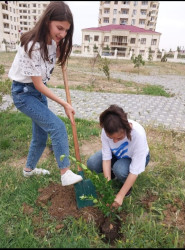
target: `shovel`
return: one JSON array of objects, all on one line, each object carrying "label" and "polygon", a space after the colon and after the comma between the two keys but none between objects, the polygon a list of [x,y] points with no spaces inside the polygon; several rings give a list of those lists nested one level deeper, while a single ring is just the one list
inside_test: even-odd
[{"label": "shovel", "polygon": [[[92,196],[96,198],[97,196],[96,192],[95,187],[90,179],[85,179],[84,173],[82,168],[78,165],[78,174],[82,176],[83,180],[75,184],[74,185],[76,198],[78,210],[80,208],[91,206],[93,206],[94,205],[92,200],[87,200],[89,199],[82,200],[80,197],[84,195],[85,196]],[[77,132],[76,128],[75,119],[74,120],[74,124],[71,124],[72,126],[73,139],[74,143],[75,150],[75,154],[77,161],[81,162],[81,158],[80,157],[78,140],[77,136]],[[62,68],[64,83],[66,94],[67,101],[71,106],[71,99],[69,90],[68,83],[67,75],[66,66],[63,66]]]}]

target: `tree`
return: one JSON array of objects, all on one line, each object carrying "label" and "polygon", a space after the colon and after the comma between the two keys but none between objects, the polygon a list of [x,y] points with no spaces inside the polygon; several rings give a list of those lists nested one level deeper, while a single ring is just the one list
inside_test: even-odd
[{"label": "tree", "polygon": [[133,56],[132,56],[131,60],[132,60],[134,64],[134,68],[138,67],[136,68],[138,68],[138,73],[139,75],[139,70],[141,65],[145,65],[145,61],[143,59],[141,54],[140,53],[137,57]]},{"label": "tree", "polygon": [[149,48],[148,61],[150,61],[150,63],[153,59],[151,47]]},{"label": "tree", "polygon": [[177,51],[180,52],[181,52],[181,47],[179,46],[177,46]]},{"label": "tree", "polygon": [[110,62],[111,61],[106,58],[101,58],[100,62],[100,66],[99,67],[100,71],[103,71],[108,80],[110,80],[110,69],[109,68]]},{"label": "tree", "polygon": [[161,58],[161,62],[167,62],[167,55],[166,54]]},{"label": "tree", "polygon": [[95,43],[93,47],[93,52],[97,52],[98,48]]}]

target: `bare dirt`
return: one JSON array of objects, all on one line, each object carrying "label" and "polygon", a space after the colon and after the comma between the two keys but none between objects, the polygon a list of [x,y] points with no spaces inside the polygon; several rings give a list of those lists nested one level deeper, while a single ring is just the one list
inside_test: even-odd
[{"label": "bare dirt", "polygon": [[[88,223],[94,222],[98,230],[100,235],[104,233],[105,237],[104,240],[112,243],[121,236],[119,230],[121,225],[121,221],[117,221],[113,222],[108,219],[110,218],[105,218],[103,214],[97,207],[91,206],[78,209],[77,206],[74,187],[73,185],[64,187],[59,184],[53,183],[49,183],[51,184],[47,187],[39,190],[39,195],[36,201],[36,206],[47,207],[49,213],[51,217],[51,219],[54,218],[58,220],[58,223],[55,229],[57,230],[61,229],[64,225],[62,222],[66,217],[71,216],[77,219],[81,217]],[[46,233],[46,228],[41,227],[43,219],[42,218],[42,211],[37,217],[35,214],[32,218],[32,222],[35,227],[35,234],[40,237],[44,237]],[[34,208],[30,206],[23,202],[23,213],[31,216],[34,212]],[[122,212],[121,217],[123,223],[126,219],[126,214]]]}]

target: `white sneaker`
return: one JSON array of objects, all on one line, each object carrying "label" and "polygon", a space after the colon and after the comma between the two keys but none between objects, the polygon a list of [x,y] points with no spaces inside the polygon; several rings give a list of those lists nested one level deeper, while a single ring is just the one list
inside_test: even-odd
[{"label": "white sneaker", "polygon": [[29,177],[33,175],[39,175],[44,174],[42,175],[50,174],[50,172],[48,170],[40,168],[35,168],[35,169],[29,172],[23,170],[23,176],[25,177]]},{"label": "white sneaker", "polygon": [[77,183],[83,180],[82,176],[80,175],[78,175],[74,173],[70,170],[67,170],[61,177],[62,186],[66,186]]}]

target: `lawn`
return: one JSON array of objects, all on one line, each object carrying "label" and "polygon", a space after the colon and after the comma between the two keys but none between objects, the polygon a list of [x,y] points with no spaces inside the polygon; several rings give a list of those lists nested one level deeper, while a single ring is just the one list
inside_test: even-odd
[{"label": "lawn", "polygon": [[[185,136],[184,132],[169,130],[160,127],[144,126],[147,135],[151,159],[145,171],[137,179],[131,196],[124,200],[122,207],[117,213],[121,223],[118,236],[113,242],[108,241],[100,229],[99,225],[102,215],[97,206],[87,208],[77,209],[74,192],[74,187],[62,187],[58,168],[52,151],[50,138],[48,139],[47,146],[38,164],[37,168],[44,168],[50,171],[52,175],[44,176],[36,176],[29,178],[23,178],[22,169],[25,165],[31,137],[31,120],[20,112],[13,112],[8,110],[0,113],[1,124],[0,129],[0,224],[0,248],[185,248],[185,158],[184,154],[185,144]],[[134,83],[125,82],[118,79],[107,79],[98,69],[97,65],[93,68],[93,62],[87,58],[75,58],[69,59],[68,70],[70,88],[81,89],[88,91],[111,91],[116,92],[121,90],[131,93],[143,94],[145,88],[146,95],[168,95],[163,89]],[[96,122],[76,118],[77,131],[80,149],[81,161],[84,165],[89,156],[101,147],[100,138],[100,125]],[[182,68],[182,64],[151,62],[142,67],[140,74],[185,74]],[[1,61],[5,68],[5,72],[0,82],[0,91],[1,95],[9,93],[11,84],[7,79],[7,73],[15,53],[0,53]],[[115,60],[110,66],[110,72],[125,72],[136,73],[132,62]],[[75,157],[72,131],[70,122],[67,118],[59,117],[65,122],[68,133],[71,156]],[[60,68],[56,67],[51,83],[51,87],[58,87],[62,81]],[[77,165],[71,161],[71,168],[77,173]],[[117,193],[117,187],[113,185],[113,192]],[[90,177],[86,172],[86,178]],[[107,187],[103,187],[105,192]]]}]

